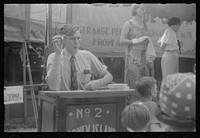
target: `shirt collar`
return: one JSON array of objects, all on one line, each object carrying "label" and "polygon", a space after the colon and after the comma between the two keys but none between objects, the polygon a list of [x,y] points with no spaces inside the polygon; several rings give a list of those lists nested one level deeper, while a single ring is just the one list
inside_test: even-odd
[{"label": "shirt collar", "polygon": [[[72,55],[68,53],[66,49],[64,48],[62,52],[64,58],[66,58],[69,62]],[[77,54],[79,53],[79,50],[76,54],[76,55],[74,55],[77,60]]]}]

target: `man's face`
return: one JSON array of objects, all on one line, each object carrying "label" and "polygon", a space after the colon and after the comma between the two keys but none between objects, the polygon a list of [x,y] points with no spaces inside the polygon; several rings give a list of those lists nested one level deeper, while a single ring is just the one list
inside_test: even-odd
[{"label": "man's face", "polygon": [[78,32],[77,30],[73,36],[65,36],[64,39],[64,44],[66,48],[67,52],[69,52],[69,54],[74,55],[77,53],[80,47],[81,37],[80,31],[78,29]]},{"label": "man's face", "polygon": [[178,32],[180,27],[179,23],[178,25],[172,25],[171,28],[175,31],[173,32]]}]

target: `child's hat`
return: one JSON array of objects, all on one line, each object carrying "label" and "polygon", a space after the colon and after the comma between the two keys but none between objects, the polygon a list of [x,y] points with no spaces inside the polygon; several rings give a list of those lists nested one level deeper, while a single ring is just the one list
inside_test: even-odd
[{"label": "child's hat", "polygon": [[178,119],[196,119],[196,88],[195,90],[196,84],[196,77],[194,74],[190,73],[176,73],[178,74],[168,75],[166,79],[163,83],[162,83],[160,95],[160,106],[162,111],[172,117],[174,117]]}]

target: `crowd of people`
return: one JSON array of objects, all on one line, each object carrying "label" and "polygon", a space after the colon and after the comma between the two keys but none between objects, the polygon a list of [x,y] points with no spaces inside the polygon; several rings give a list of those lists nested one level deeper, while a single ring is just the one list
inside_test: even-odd
[{"label": "crowd of people", "polygon": [[120,42],[126,46],[126,51],[125,55],[126,59],[125,64],[125,71],[124,75],[125,81],[131,88],[135,89],[139,96],[137,97],[129,96],[127,101],[127,105],[122,112],[122,116],[121,120],[123,125],[127,130],[129,132],[162,132],[185,131],[196,131],[196,89],[195,91],[196,83],[196,75],[193,73],[178,73],[178,63],[180,48],[179,42],[177,39],[177,33],[179,29],[181,24],[181,20],[179,18],[175,17],[170,18],[167,23],[168,27],[159,41],[161,47],[164,53],[161,60],[162,82],[159,94],[159,98],[157,100],[157,87],[156,80],[152,77],[149,76],[148,67],[151,67],[152,60],[148,60],[147,55],[147,50],[149,46],[150,41],[149,37],[146,37],[147,33],[147,27],[144,21],[146,12],[145,10],[145,6],[141,4],[134,4],[131,11],[132,16],[130,20],[125,22],[123,26],[121,35]]},{"label": "crowd of people", "polygon": [[195,79],[196,81],[196,75],[192,73],[176,73],[167,76],[165,81],[163,81],[159,95],[159,100],[155,102],[154,98],[157,93],[155,88],[156,84],[154,78],[150,77],[142,77],[136,81],[136,88],[137,92],[141,95],[139,100],[134,101],[126,106],[122,113],[122,118],[121,120],[124,127],[130,132],[172,132],[189,131],[196,132],[196,92],[195,88],[196,84]]},{"label": "crowd of people", "polygon": [[[149,68],[152,68],[152,62],[155,57],[154,53],[155,53],[151,46],[151,40],[147,35],[148,29],[145,20],[146,12],[144,4],[136,4],[132,6],[131,14],[132,16],[130,20],[125,22],[122,28],[122,32],[120,38],[120,43],[126,46],[125,59],[125,64],[124,81],[131,89],[135,89],[138,94],[137,98],[129,96],[127,102],[127,104],[121,115],[121,121],[124,127],[130,132],[155,132],[178,131],[196,131],[196,108],[195,104],[196,100],[196,92],[195,88],[196,84],[195,80],[196,78],[195,74],[191,73],[178,73],[178,60],[179,48],[177,38],[176,36],[181,24],[181,20],[175,16],[168,20],[168,26],[160,40],[161,46],[164,52],[161,62],[162,76],[163,77],[160,92],[157,92],[157,83],[155,79],[149,75]],[[50,54],[47,60],[47,73],[46,80],[50,90],[95,90],[112,82],[113,78],[112,74],[107,70],[107,66],[101,63],[95,55],[88,51],[78,49],[80,48],[81,36],[79,26],[71,24],[67,24],[60,28],[59,35],[53,37],[53,44],[55,51],[54,53]],[[91,75],[93,74],[97,75],[100,79],[91,80]],[[152,49],[149,52],[148,49]]]}]

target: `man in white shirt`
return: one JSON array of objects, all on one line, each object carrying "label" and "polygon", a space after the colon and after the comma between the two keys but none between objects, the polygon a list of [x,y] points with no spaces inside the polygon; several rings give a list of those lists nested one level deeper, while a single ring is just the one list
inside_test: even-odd
[{"label": "man in white shirt", "polygon": [[[47,73],[46,80],[48,85],[51,90],[75,90],[71,88],[73,84],[71,84],[72,80],[72,72],[71,66],[72,64],[70,59],[73,57],[75,58],[75,62],[74,60],[76,71],[77,80],[78,88],[76,89],[93,90],[97,89],[100,87],[108,84],[113,81],[113,77],[111,74],[107,69],[107,67],[100,62],[97,57],[90,52],[85,50],[79,50],[80,47],[81,37],[80,31],[78,26],[70,24],[67,24],[62,27],[61,28],[59,33],[60,35],[54,37],[53,39],[53,43],[55,51],[56,52],[52,53],[48,56],[47,63]],[[95,74],[99,76],[100,79],[90,81],[91,74]]]}]

